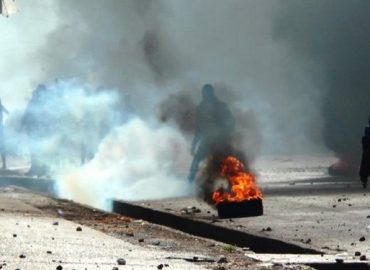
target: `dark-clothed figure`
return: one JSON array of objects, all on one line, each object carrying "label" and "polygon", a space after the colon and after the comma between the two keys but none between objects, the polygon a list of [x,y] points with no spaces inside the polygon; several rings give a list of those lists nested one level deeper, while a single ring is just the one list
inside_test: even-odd
[{"label": "dark-clothed figure", "polygon": [[22,128],[27,134],[31,140],[30,150],[31,162],[31,167],[28,173],[31,174],[41,174],[44,170],[43,165],[39,162],[37,154],[38,150],[39,149],[35,149],[34,142],[41,139],[44,133],[48,133],[45,130],[51,127],[50,123],[44,122],[48,120],[46,111],[43,106],[45,95],[46,89],[45,85],[41,84],[33,91],[31,99],[28,104],[22,119]]},{"label": "dark-clothed figure", "polygon": [[217,152],[221,152],[230,145],[235,123],[234,118],[228,106],[224,102],[220,101],[216,95],[215,95],[213,86],[207,83],[202,90],[203,99],[196,109],[195,130],[194,138],[192,144],[191,153],[194,157],[192,162],[188,179],[191,183],[194,180],[198,170],[199,164],[202,160]]},{"label": "dark-clothed figure", "polygon": [[2,169],[6,169],[6,152],[4,134],[3,119],[3,115],[4,113],[8,114],[8,112],[4,106],[3,107],[2,103],[0,99],[0,151],[2,162]]},{"label": "dark-clothed figure", "polygon": [[363,187],[366,188],[369,175],[370,175],[370,116],[369,119],[369,126],[366,127],[364,136],[362,138],[362,156],[360,170],[360,176]]}]

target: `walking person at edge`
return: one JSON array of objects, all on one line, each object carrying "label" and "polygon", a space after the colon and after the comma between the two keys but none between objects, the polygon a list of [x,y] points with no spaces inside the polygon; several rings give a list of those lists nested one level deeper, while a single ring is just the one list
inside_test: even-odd
[{"label": "walking person at edge", "polygon": [[8,112],[6,108],[3,105],[0,98],[0,151],[2,162],[2,169],[4,170],[7,168],[6,163],[6,151],[4,134],[3,117],[4,113],[8,114]]}]

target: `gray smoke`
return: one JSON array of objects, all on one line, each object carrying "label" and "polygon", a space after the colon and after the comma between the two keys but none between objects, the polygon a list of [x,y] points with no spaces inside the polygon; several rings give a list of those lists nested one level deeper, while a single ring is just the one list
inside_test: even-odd
[{"label": "gray smoke", "polygon": [[[217,83],[222,87],[216,89],[223,100],[231,102],[230,106],[257,116],[251,125],[259,125],[260,132],[251,130],[255,134],[263,134],[264,142],[262,152],[277,152],[281,153],[315,151],[321,148],[321,115],[319,110],[321,105],[321,96],[313,79],[304,60],[292,56],[287,46],[276,40],[274,25],[278,14],[279,2],[263,1],[247,1],[233,0],[226,3],[222,1],[152,1],[144,0],[114,1],[102,1],[57,1],[60,26],[50,34],[46,45],[41,52],[46,73],[46,79],[54,77],[73,77],[85,81],[119,89],[132,109],[145,119],[152,118],[159,104],[171,94],[183,91],[198,104],[200,97],[199,90],[204,83]],[[240,123],[246,127],[244,135],[248,135],[249,124]],[[189,85],[195,86],[184,89]]]},{"label": "gray smoke", "polygon": [[370,78],[369,74],[370,68],[370,37],[368,33],[368,27],[370,23],[370,2],[361,0],[349,1],[344,0],[334,1],[324,1],[316,0],[312,1],[280,1],[278,17],[276,17],[274,34],[278,41],[285,45],[291,52],[292,56],[305,60],[308,76],[311,76],[317,90],[310,90],[314,93],[319,91],[323,101],[315,108],[321,111],[323,122],[323,135],[327,146],[343,159],[358,160],[360,156],[360,140],[370,112]]},{"label": "gray smoke", "polygon": [[[125,187],[131,177],[138,177],[144,187],[146,176],[137,173],[135,166],[127,156],[134,154],[134,160],[140,162],[136,152],[154,159],[144,161],[152,180],[157,176],[157,169],[166,172],[158,178],[185,180],[190,160],[189,153],[195,107],[201,100],[200,88],[206,83],[214,84],[217,95],[229,105],[236,119],[237,131],[237,148],[245,153],[250,161],[261,153],[288,154],[326,152],[324,144],[340,155],[347,153],[356,156],[359,145],[358,141],[369,113],[368,104],[370,90],[366,91],[370,80],[367,75],[369,54],[366,27],[370,21],[367,12],[370,4],[366,1],[320,1],[220,0],[187,1],[149,0],[104,1],[92,0],[55,0],[51,6],[57,17],[54,21],[56,26],[46,37],[43,45],[33,56],[34,63],[43,71],[33,75],[33,84],[36,76],[41,83],[49,83],[56,78],[63,80],[74,78],[77,85],[103,86],[117,96],[118,105],[131,113],[136,122],[128,122],[111,129],[97,149],[96,159],[89,165],[72,174],[82,176],[94,164],[99,167],[116,142],[121,142],[119,154],[109,159],[119,171],[124,170],[129,162],[130,173],[124,175],[110,172],[108,179],[124,178]],[[143,140],[138,141],[135,148],[135,131],[148,135],[148,144]],[[167,138],[160,142],[167,145],[157,146],[160,137]],[[176,148],[181,149],[181,155],[176,156]],[[135,153],[127,153],[129,148]]]}]

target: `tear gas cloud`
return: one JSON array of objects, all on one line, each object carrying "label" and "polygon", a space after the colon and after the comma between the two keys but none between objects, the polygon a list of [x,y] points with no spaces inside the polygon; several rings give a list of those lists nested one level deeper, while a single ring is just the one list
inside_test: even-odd
[{"label": "tear gas cloud", "polygon": [[[350,128],[359,137],[363,124],[362,115],[369,112],[365,108],[369,97],[365,90],[369,80],[366,78],[368,53],[363,31],[368,19],[365,2],[338,1],[334,7],[329,1],[249,1],[235,0],[171,1],[133,0],[121,1],[107,0],[103,2],[96,0],[65,1],[55,0],[51,8],[57,24],[48,35],[45,43],[34,50],[35,63],[46,72],[36,75],[42,83],[57,77],[63,80],[74,78],[74,84],[65,87],[73,89],[85,84],[105,87],[106,102],[99,96],[78,95],[79,91],[69,91],[73,101],[70,106],[75,116],[86,111],[78,104],[79,100],[91,100],[109,108],[95,107],[96,119],[113,116],[106,133],[99,139],[94,158],[83,166],[68,166],[54,173],[58,179],[58,190],[64,196],[103,207],[107,199],[117,196],[122,199],[152,198],[164,195],[158,187],[171,187],[166,193],[170,196],[189,193],[189,187],[184,183],[191,157],[188,153],[194,120],[194,108],[201,98],[200,89],[204,83],[212,83],[219,97],[229,104],[236,118],[238,146],[251,161],[260,154],[288,154],[328,152],[324,144],[337,153],[344,152],[331,144],[339,133],[349,137]],[[70,138],[80,138],[80,134],[70,132]],[[356,85],[353,95],[348,96],[352,84]],[[354,139],[345,144],[356,148]],[[125,117],[115,115],[117,111],[124,112]],[[353,121],[352,111],[356,111]]]}]

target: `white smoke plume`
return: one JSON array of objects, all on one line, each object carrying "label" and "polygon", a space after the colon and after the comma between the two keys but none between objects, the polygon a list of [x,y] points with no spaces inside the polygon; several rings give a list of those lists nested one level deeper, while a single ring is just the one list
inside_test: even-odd
[{"label": "white smoke plume", "polygon": [[115,199],[135,200],[153,198],[175,197],[181,195],[187,195],[191,190],[184,176],[187,172],[190,160],[186,140],[176,131],[168,127],[151,127],[136,116],[123,125],[113,130],[102,142],[94,159],[82,167],[77,167],[61,170],[57,176],[58,182],[57,186],[61,196],[69,198],[101,208],[110,209],[110,199]]}]

